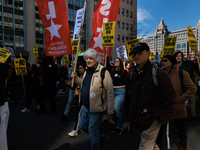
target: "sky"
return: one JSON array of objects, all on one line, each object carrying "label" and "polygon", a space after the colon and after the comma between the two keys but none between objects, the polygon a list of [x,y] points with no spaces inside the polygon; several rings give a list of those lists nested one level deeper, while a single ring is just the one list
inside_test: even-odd
[{"label": "sky", "polygon": [[156,29],[160,22],[162,18],[169,31],[184,29],[188,26],[196,27],[197,24],[200,18],[200,0],[190,0],[192,1],[184,0],[137,0],[137,29],[142,31],[137,35],[144,35],[148,30],[147,36],[156,34],[155,33]]}]

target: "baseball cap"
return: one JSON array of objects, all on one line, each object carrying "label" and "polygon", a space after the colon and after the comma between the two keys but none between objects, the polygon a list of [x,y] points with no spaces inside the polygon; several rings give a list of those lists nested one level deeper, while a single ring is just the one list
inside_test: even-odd
[{"label": "baseball cap", "polygon": [[145,50],[149,51],[149,46],[145,43],[137,43],[134,48],[129,54],[130,55],[136,52],[143,52],[141,51]]}]

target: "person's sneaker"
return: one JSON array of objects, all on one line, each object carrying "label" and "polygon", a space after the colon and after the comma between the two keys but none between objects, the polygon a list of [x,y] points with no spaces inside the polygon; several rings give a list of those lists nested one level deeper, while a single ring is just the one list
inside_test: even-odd
[{"label": "person's sneaker", "polygon": [[180,145],[177,150],[187,150],[187,146],[184,146]]},{"label": "person's sneaker", "polygon": [[116,135],[121,135],[123,130],[123,128],[117,128],[116,133]]},{"label": "person's sneaker", "polygon": [[77,132],[74,130],[73,130],[67,134],[72,137],[78,136],[78,132]]},{"label": "person's sneaker", "polygon": [[29,110],[31,109],[24,108],[24,109],[20,111],[23,113],[31,111]]},{"label": "person's sneaker", "polygon": [[105,150],[106,144],[107,142],[109,137],[108,136],[107,134],[106,137],[105,141],[100,143],[100,150]]},{"label": "person's sneaker", "polygon": [[111,131],[111,133],[116,133],[117,129],[118,128],[113,128]]},{"label": "person's sneaker", "polygon": [[60,119],[66,121],[68,120],[68,116],[64,115],[63,116],[62,115]]}]

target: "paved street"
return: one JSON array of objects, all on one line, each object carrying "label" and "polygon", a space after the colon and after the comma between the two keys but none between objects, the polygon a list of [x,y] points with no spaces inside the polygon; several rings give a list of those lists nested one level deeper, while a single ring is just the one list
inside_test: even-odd
[{"label": "paved street", "polygon": [[[72,107],[68,121],[66,122],[61,121],[60,118],[64,111],[65,107],[67,103],[67,95],[57,97],[57,104],[58,112],[55,114],[47,114],[50,110],[50,104],[46,102],[46,114],[39,115],[35,115],[34,111],[38,105],[37,101],[31,105],[31,111],[27,113],[21,113],[20,110],[24,108],[26,102],[14,103],[10,103],[10,117],[8,129],[8,142],[9,150],[90,150],[90,139],[88,135],[82,132],[78,137],[72,138],[66,134],[74,128],[74,122],[76,107]],[[124,130],[121,136],[117,136],[109,132],[114,127],[112,122],[108,121],[104,121],[101,125],[101,132],[109,135],[109,139],[105,150],[137,150],[140,141],[139,137],[134,130],[132,134],[128,134],[126,124],[124,124]],[[187,122],[188,146],[188,150],[198,150],[200,146],[200,141],[199,143],[200,135],[200,120],[193,121]],[[178,144],[178,138],[177,134],[173,133],[173,121],[170,128],[171,140],[171,150],[176,150],[177,148],[176,144]]]}]

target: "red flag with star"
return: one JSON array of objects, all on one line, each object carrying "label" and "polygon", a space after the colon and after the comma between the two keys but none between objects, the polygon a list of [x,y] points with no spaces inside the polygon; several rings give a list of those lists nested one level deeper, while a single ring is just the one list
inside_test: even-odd
[{"label": "red flag with star", "polygon": [[69,29],[67,13],[66,8],[65,0],[36,0],[37,5],[39,12],[41,20],[42,20],[45,33],[45,46],[46,56],[59,56],[72,54],[72,50],[70,33]]},{"label": "red flag with star", "polygon": [[[106,47],[102,47],[102,43],[103,27],[103,23],[115,21],[117,21],[118,16],[118,12],[121,0],[99,0],[99,2],[95,10],[93,17],[93,35],[90,41],[90,43],[89,48],[93,48],[94,49],[98,52],[100,57],[101,57],[101,61],[104,62],[105,54]],[[110,57],[111,55],[111,53],[112,47],[110,47],[108,48],[109,54]]]}]

